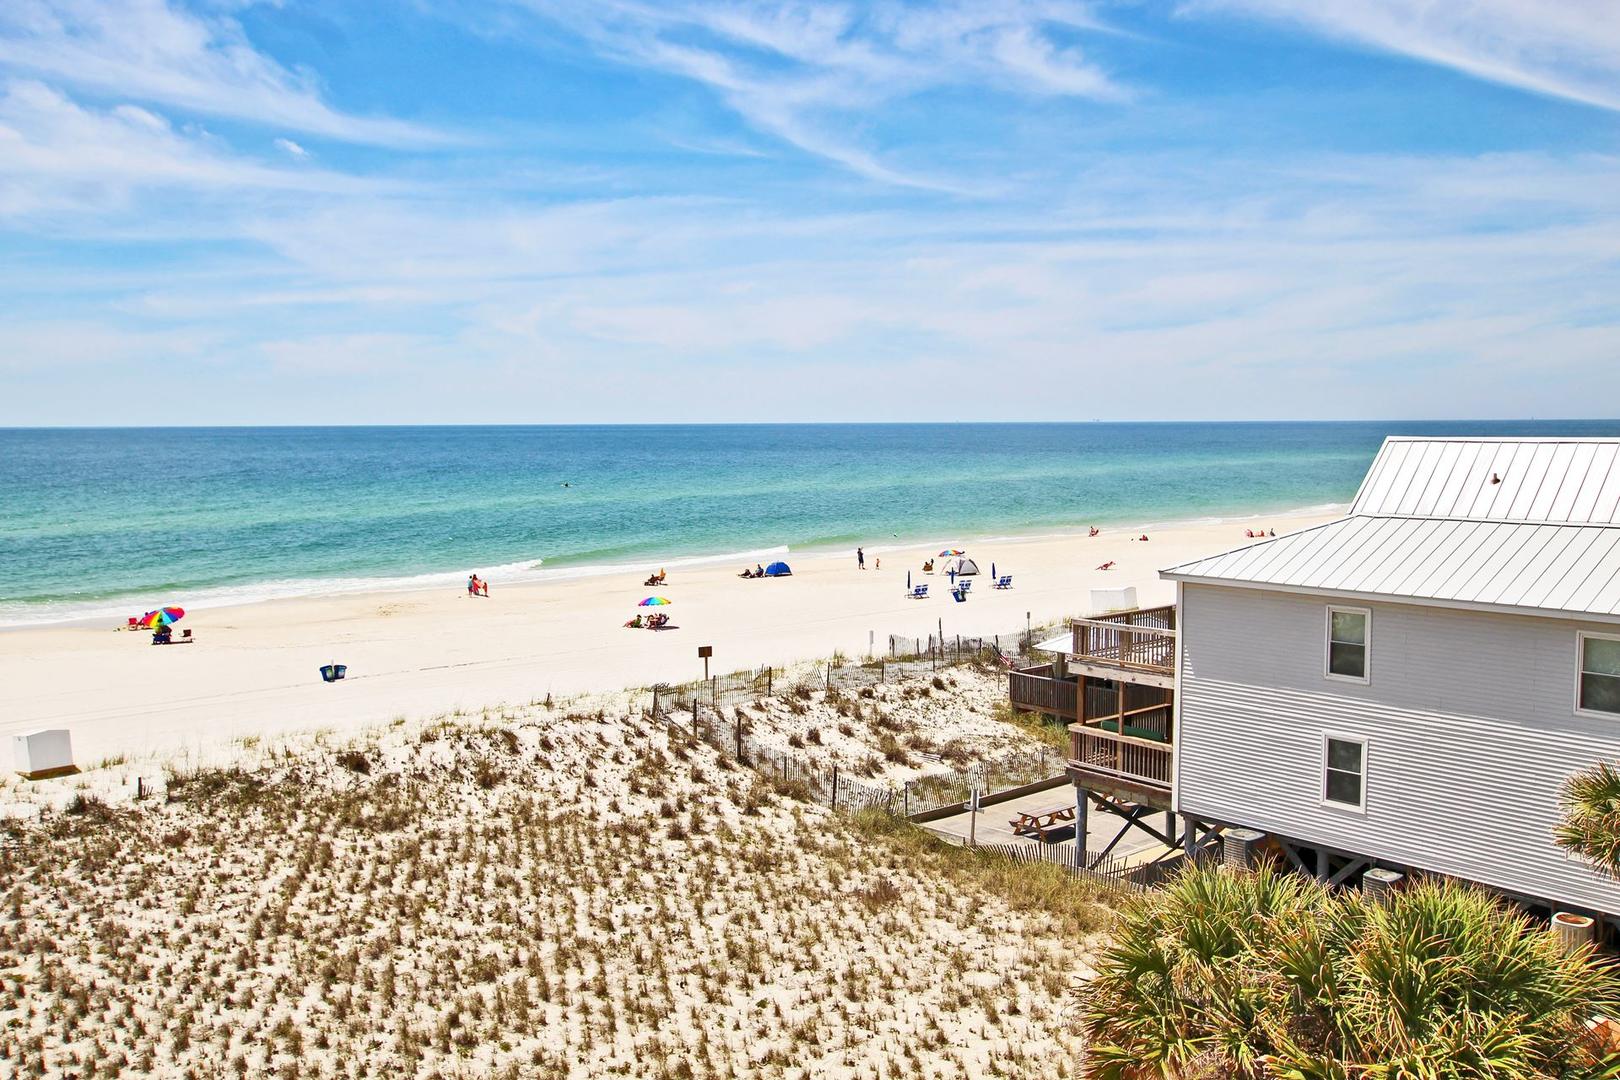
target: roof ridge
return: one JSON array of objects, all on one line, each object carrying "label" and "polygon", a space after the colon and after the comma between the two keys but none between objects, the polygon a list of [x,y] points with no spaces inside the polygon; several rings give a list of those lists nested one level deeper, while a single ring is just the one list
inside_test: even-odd
[{"label": "roof ridge", "polygon": [[1402,520],[1464,522],[1490,524],[1566,527],[1571,528],[1593,528],[1620,529],[1620,522],[1609,522],[1539,519],[1535,520],[1525,519],[1453,515],[1378,513],[1363,512],[1347,514],[1344,520],[1356,518]]},{"label": "roof ridge", "polygon": [[1475,436],[1389,435],[1385,437],[1385,442],[1451,442],[1506,443],[1539,443],[1546,444],[1569,443],[1620,443],[1620,435],[1606,436]]}]

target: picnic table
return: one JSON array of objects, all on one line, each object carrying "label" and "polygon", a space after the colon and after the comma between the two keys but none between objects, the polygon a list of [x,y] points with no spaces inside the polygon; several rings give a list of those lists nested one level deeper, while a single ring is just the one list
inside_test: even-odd
[{"label": "picnic table", "polygon": [[1073,824],[1075,820],[1075,808],[1073,804],[1067,804],[1040,811],[1025,812],[1010,821],[1014,834],[1019,836],[1034,835],[1043,842],[1048,839],[1047,833],[1063,826]]}]

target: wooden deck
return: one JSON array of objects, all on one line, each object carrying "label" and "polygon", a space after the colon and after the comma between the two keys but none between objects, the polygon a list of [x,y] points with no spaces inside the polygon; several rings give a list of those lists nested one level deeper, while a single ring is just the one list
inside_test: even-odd
[{"label": "wooden deck", "polygon": [[1168,804],[1173,771],[1173,694],[1176,657],[1176,610],[1173,605],[1072,620],[1073,647],[1060,664],[1041,665],[1009,673],[1009,699],[1015,708],[1070,720],[1071,750],[1068,772],[1078,785],[1156,806]]},{"label": "wooden deck", "polygon": [[1136,676],[1143,682],[1168,688],[1173,685],[1177,633],[1175,606],[1134,610],[1072,621],[1073,642],[1071,650],[1071,666],[1080,669],[1095,668],[1113,672],[1122,677]]},{"label": "wooden deck", "polygon": [[1128,734],[1119,734],[1092,725],[1074,724],[1071,728],[1071,757],[1068,770],[1077,783],[1094,790],[1119,790],[1135,796],[1161,796],[1168,799],[1171,787],[1174,749],[1170,742]]},{"label": "wooden deck", "polygon": [[1009,672],[1009,698],[1014,707],[1024,712],[1038,712],[1072,720],[1079,720],[1079,684],[1075,678],[1057,679],[1054,675],[1054,665],[1049,664]]}]

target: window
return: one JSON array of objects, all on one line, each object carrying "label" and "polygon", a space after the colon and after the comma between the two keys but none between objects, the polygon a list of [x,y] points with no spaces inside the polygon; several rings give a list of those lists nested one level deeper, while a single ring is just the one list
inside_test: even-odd
[{"label": "window", "polygon": [[1370,613],[1367,609],[1328,607],[1328,618],[1326,658],[1326,673],[1328,677],[1368,682],[1368,661]]},{"label": "window", "polygon": [[1323,798],[1324,802],[1361,809],[1365,806],[1365,744],[1364,740],[1324,735],[1324,773]]},{"label": "window", "polygon": [[1580,664],[1577,706],[1579,710],[1620,715],[1620,638],[1586,634],[1580,634]]}]

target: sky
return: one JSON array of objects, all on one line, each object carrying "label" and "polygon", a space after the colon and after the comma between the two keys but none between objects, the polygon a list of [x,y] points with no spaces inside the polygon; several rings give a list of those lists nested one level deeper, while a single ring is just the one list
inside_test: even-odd
[{"label": "sky", "polygon": [[6,0],[0,7],[0,425],[1612,417],[1620,397],[1620,11],[1613,0],[999,0],[995,3],[699,3],[688,0],[217,0]]}]

